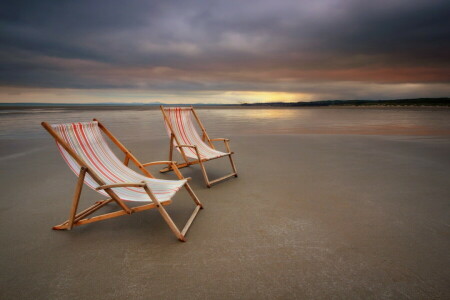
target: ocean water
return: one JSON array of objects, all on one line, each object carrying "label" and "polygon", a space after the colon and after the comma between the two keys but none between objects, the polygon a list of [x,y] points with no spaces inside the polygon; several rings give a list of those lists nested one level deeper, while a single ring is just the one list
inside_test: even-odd
[{"label": "ocean water", "polygon": [[[225,137],[235,135],[284,134],[350,134],[367,135],[450,136],[450,109],[442,108],[304,108],[234,109],[197,109],[198,114],[211,137]],[[62,109],[25,109],[23,110],[0,110],[0,140],[11,139],[33,139],[47,137],[47,133],[40,124],[43,120],[49,123],[57,123],[87,121],[97,118],[122,140],[150,139],[167,137],[165,132],[161,110],[84,110]]]}]

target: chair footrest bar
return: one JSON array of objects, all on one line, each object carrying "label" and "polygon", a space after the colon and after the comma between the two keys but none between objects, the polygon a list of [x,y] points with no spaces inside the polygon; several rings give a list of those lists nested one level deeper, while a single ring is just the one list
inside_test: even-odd
[{"label": "chair footrest bar", "polygon": [[74,223],[75,223],[82,219],[86,216],[94,212],[104,206],[113,201],[113,199],[106,199],[108,200],[99,201],[97,202],[89,208],[88,208],[85,210],[76,215],[74,219]]},{"label": "chair footrest bar", "polygon": [[182,236],[185,236],[192,223],[199,211],[202,207],[203,206],[197,205],[194,211],[187,222],[183,229],[181,233]]},{"label": "chair footrest bar", "polygon": [[[93,205],[82,211],[76,215],[75,215],[74,219],[74,223],[97,210],[103,206],[113,201],[110,197],[109,199],[98,201]],[[68,229],[68,226],[69,220],[66,220],[66,221],[59,225],[54,226],[53,229],[56,230],[64,229]]]},{"label": "chair footrest bar", "polygon": [[78,222],[74,223],[74,226],[86,224],[91,223],[98,221],[107,219],[112,218],[123,215],[127,215],[128,214],[126,211],[122,210],[114,212],[113,212],[93,217],[80,220]]},{"label": "chair footrest bar", "polygon": [[[77,226],[107,219],[112,218],[119,216],[129,214],[123,210],[118,211],[91,217],[92,218],[80,219],[92,213],[113,200],[109,198],[108,200],[100,201],[95,204],[84,211],[78,214],[72,226]],[[132,213],[146,210],[155,208],[157,206],[153,203],[143,205],[131,208],[130,209]],[[63,223],[59,225],[53,227],[54,230],[64,230],[68,229],[68,220]],[[172,200],[161,202],[161,205],[165,206],[171,204]]]},{"label": "chair footrest bar", "polygon": [[236,177],[237,175],[237,173],[232,173],[228,175],[227,175],[211,181],[208,183],[211,185],[224,180],[234,176]]}]

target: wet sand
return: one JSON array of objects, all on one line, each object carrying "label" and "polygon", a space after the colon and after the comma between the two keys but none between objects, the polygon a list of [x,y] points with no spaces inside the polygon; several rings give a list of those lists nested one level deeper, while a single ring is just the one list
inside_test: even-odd
[{"label": "wet sand", "polygon": [[[192,177],[192,187],[205,206],[190,229],[186,243],[178,242],[157,212],[153,210],[77,227],[71,231],[52,231],[51,227],[63,221],[68,215],[76,178],[63,161],[50,138],[2,142],[0,162],[1,169],[0,238],[0,299],[7,299],[241,299],[362,299],[450,299],[450,237],[449,233],[450,191],[450,141],[448,137],[381,136],[309,134],[298,135],[231,136],[231,147],[235,151],[239,176],[208,189],[204,186],[198,166],[182,169],[183,175]],[[143,162],[167,159],[167,139],[126,142],[126,146]],[[185,191],[178,193],[168,211],[180,226],[187,220],[194,206]],[[229,169],[225,160],[208,163],[207,167],[212,177],[224,175]],[[82,206],[99,199],[100,195],[86,188],[83,193]],[[174,178],[169,174],[161,178]]]}]

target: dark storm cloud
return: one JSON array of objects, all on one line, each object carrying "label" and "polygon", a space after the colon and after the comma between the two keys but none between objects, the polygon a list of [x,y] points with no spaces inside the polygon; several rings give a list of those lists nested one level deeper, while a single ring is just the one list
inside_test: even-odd
[{"label": "dark storm cloud", "polygon": [[229,90],[310,91],[305,83],[312,82],[311,89],[315,91],[317,82],[325,82],[427,83],[448,83],[450,79],[450,1],[393,0],[373,1],[109,1],[92,1],[18,1],[0,4],[0,84],[4,86],[19,86],[80,89],[137,88],[156,90]]}]

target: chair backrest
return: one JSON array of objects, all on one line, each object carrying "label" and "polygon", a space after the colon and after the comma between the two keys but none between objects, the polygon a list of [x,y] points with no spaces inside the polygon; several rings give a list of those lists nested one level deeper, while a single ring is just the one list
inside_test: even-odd
[{"label": "chair backrest", "polygon": [[[125,166],[112,151],[102,135],[97,121],[91,122],[74,123],[60,124],[52,124],[51,127],[60,137],[86,164],[88,168],[107,184],[128,181],[130,177],[135,177],[137,173]],[[78,176],[81,168],[80,164],[57,142],[57,145],[64,159],[74,173]],[[90,187],[94,189],[100,185],[87,173],[84,182]],[[105,195],[107,194],[103,191],[97,191]]]},{"label": "chair backrest", "polygon": [[[180,144],[185,145],[196,145],[201,155],[202,156],[210,154],[215,154],[216,151],[213,150],[210,145],[203,141],[197,130],[193,119],[195,118],[194,114],[192,107],[163,107],[163,112],[166,116],[165,121],[165,126],[169,136],[173,133],[176,138]],[[190,148],[183,148],[187,155],[196,157],[196,153],[194,149]],[[170,121],[170,126],[166,123]],[[176,140],[173,144],[177,145]]]}]

